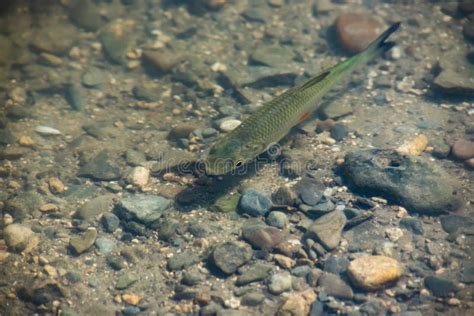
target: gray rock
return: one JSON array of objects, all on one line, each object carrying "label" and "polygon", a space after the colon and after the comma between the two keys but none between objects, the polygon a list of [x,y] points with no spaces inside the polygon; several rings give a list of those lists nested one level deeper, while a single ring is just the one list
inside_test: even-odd
[{"label": "gray rock", "polygon": [[168,241],[176,235],[177,230],[181,224],[179,221],[172,219],[167,219],[165,218],[163,222],[160,223],[158,227],[159,235],[159,239],[161,240]]},{"label": "gray rock", "polygon": [[118,277],[117,282],[115,288],[118,290],[123,290],[128,288],[132,285],[138,281],[138,277],[134,274],[130,273],[126,273]]},{"label": "gray rock", "polygon": [[332,250],[338,246],[341,239],[341,234],[344,227],[347,221],[345,216],[342,211],[337,210],[322,216],[315,221],[313,223],[309,228],[306,234],[306,236],[318,242],[328,250]]},{"label": "gray rock", "polygon": [[434,296],[441,297],[445,297],[449,296],[449,294],[456,291],[456,287],[455,283],[450,280],[435,276],[429,276],[424,279],[424,283],[425,285],[430,291]]},{"label": "gray rock", "polygon": [[330,273],[323,273],[318,280],[318,284],[321,288],[321,291],[325,293],[330,296],[334,296],[336,298],[340,299],[349,300],[353,298],[353,292],[350,286],[346,283],[337,275]]},{"label": "gray rock", "polygon": [[189,251],[185,251],[185,252],[178,254],[175,255],[168,260],[167,266],[168,270],[173,271],[182,270],[187,268],[195,264],[200,261],[199,257],[195,254]]},{"label": "gray rock", "polygon": [[70,106],[72,110],[77,111],[82,111],[85,105],[85,97],[82,88],[79,84],[74,82],[74,83],[67,84],[65,87],[65,97]]},{"label": "gray rock", "polygon": [[103,22],[100,14],[99,9],[91,0],[77,0],[71,8],[70,11],[70,20],[74,23],[79,27],[92,32],[96,31],[102,26],[104,22]]},{"label": "gray rock", "polygon": [[337,141],[339,141],[346,137],[348,133],[348,127],[342,124],[337,123],[330,129],[330,133],[331,137]]},{"label": "gray rock", "polygon": [[241,299],[241,305],[248,306],[256,306],[263,302],[264,298],[265,300],[265,296],[263,293],[255,291],[251,291],[253,292],[246,293]]},{"label": "gray rock", "polygon": [[110,255],[106,257],[106,261],[109,266],[114,270],[119,271],[126,268],[127,266],[125,259],[123,257],[116,255]]},{"label": "gray rock", "polygon": [[423,225],[421,220],[417,218],[411,217],[407,217],[400,220],[400,226],[406,229],[415,234],[419,235],[423,235],[424,233]]},{"label": "gray rock", "polygon": [[283,46],[260,46],[251,53],[249,58],[251,63],[277,68],[283,65],[287,65],[291,63],[294,56],[293,50]]},{"label": "gray rock", "polygon": [[211,258],[213,262],[220,270],[226,274],[232,274],[241,266],[242,266],[250,260],[253,254],[251,247],[244,243],[235,241],[233,242],[228,242],[221,244],[216,247],[212,253]]},{"label": "gray rock", "polygon": [[40,215],[38,210],[40,206],[44,204],[43,200],[41,196],[35,192],[30,191],[20,193],[14,197],[5,201],[4,211],[12,216],[17,222],[22,221],[28,217],[33,216]]},{"label": "gray rock", "polygon": [[267,224],[274,227],[282,229],[283,228],[288,224],[288,218],[285,213],[277,211],[272,211],[268,216],[266,219]]},{"label": "gray rock", "polygon": [[277,273],[272,275],[268,286],[269,292],[275,295],[278,295],[282,293],[291,289],[292,285],[292,275],[287,272],[280,272],[282,273]]},{"label": "gray rock", "polygon": [[95,198],[85,203],[81,206],[79,208],[72,217],[87,221],[92,221],[96,217],[104,213],[109,212],[112,206],[113,200],[113,195],[103,195]]},{"label": "gray rock", "polygon": [[335,255],[331,255],[326,261],[324,264],[324,271],[330,273],[336,274],[337,275],[341,275],[345,273],[350,262],[347,258]]},{"label": "gray rock", "polygon": [[120,179],[121,175],[120,167],[112,160],[109,153],[105,150],[100,152],[97,156],[80,168],[77,176],[84,177],[88,177],[92,178],[96,180],[108,181]]},{"label": "gray rock", "polygon": [[321,199],[323,197],[323,193],[326,188],[323,184],[312,179],[308,178],[304,178],[294,186],[294,190],[298,196],[304,204],[312,206],[316,205]]},{"label": "gray rock", "polygon": [[142,166],[144,165],[146,161],[146,157],[145,154],[139,151],[131,149],[130,149],[126,151],[125,156],[126,162],[130,165],[135,167],[136,166]]},{"label": "gray rock", "polygon": [[447,233],[452,234],[457,232],[457,231],[466,227],[473,226],[474,224],[474,220],[468,217],[457,215],[447,215],[445,216],[441,216],[441,225],[444,231],[445,230]]},{"label": "gray rock", "polygon": [[291,178],[302,177],[309,171],[315,168],[315,161],[313,155],[310,151],[306,150],[296,150],[294,149],[290,151],[284,151],[280,163],[280,171],[281,175]]},{"label": "gray rock", "polygon": [[150,89],[140,86],[135,86],[132,91],[134,96],[137,100],[141,100],[149,102],[153,102],[158,100],[160,98],[159,97],[156,92]]},{"label": "gray rock", "polygon": [[94,243],[97,237],[97,230],[95,229],[89,229],[81,236],[72,237],[69,244],[73,251],[78,255],[83,253],[90,249]]},{"label": "gray rock", "polygon": [[103,84],[107,81],[107,78],[103,70],[96,67],[91,67],[85,71],[82,76],[82,84],[86,87],[90,88],[94,88],[99,86]]},{"label": "gray rock", "polygon": [[408,156],[401,156],[393,150],[387,150],[374,149],[352,152],[346,155],[344,167],[346,176],[352,185],[366,194],[371,194],[384,197],[393,202],[401,205],[412,211],[429,214],[443,213],[455,210],[461,206],[461,199],[458,192],[460,186],[456,180],[440,167],[434,163],[422,157]]},{"label": "gray rock", "polygon": [[50,23],[50,25],[45,26],[41,28],[37,29],[32,38],[31,46],[35,49],[39,51],[54,54],[65,54],[73,46],[77,39],[77,31],[74,26],[73,26],[68,23],[64,23],[60,24],[56,23]]},{"label": "gray rock", "polygon": [[242,273],[237,279],[235,284],[239,286],[250,284],[250,283],[260,281],[266,278],[269,274],[273,267],[272,265],[264,264],[255,264],[255,265],[251,267],[247,270]]},{"label": "gray rock", "polygon": [[269,226],[257,224],[258,225],[253,225],[244,227],[242,233],[243,238],[248,242],[254,247],[258,249],[265,249],[270,250],[284,241],[286,237],[281,231],[276,228]]},{"label": "gray rock", "polygon": [[464,261],[462,264],[461,277],[461,281],[465,283],[471,284],[474,283],[474,262],[472,261]]},{"label": "gray rock", "polygon": [[239,209],[244,213],[246,213],[252,216],[265,216],[269,212],[272,205],[271,200],[259,192],[254,189],[250,188],[245,191],[240,199],[239,204]]},{"label": "gray rock", "polygon": [[98,249],[102,254],[106,254],[110,253],[115,250],[116,246],[116,245],[115,241],[106,237],[100,237],[95,240],[95,244]]},{"label": "gray rock", "polygon": [[441,71],[437,77],[433,81],[434,85],[444,92],[456,94],[474,94],[474,80],[471,79],[474,77],[474,67],[468,59],[467,56],[467,51],[451,50],[439,59],[439,64]]},{"label": "gray rock", "polygon": [[115,206],[114,211],[121,219],[126,221],[135,220],[146,225],[150,225],[159,219],[168,208],[172,205],[172,201],[163,197],[155,195],[137,194],[123,199]]},{"label": "gray rock", "polygon": [[273,203],[276,205],[285,205],[292,206],[296,203],[297,197],[297,196],[293,189],[286,186],[281,186],[272,196]]},{"label": "gray rock", "polygon": [[352,108],[350,103],[346,102],[335,101],[330,103],[322,108],[321,108],[320,112],[327,118],[334,119],[342,117],[352,113]]},{"label": "gray rock", "polygon": [[183,277],[181,281],[181,283],[189,286],[193,286],[197,285],[205,280],[205,276],[204,276],[199,272],[193,272],[187,271],[183,273]]},{"label": "gray rock", "polygon": [[126,61],[125,55],[128,50],[129,43],[125,38],[117,36],[113,31],[103,31],[100,36],[100,40],[102,44],[103,50],[107,58],[112,62],[118,64],[124,64]]},{"label": "gray rock", "polygon": [[116,231],[114,230],[117,230],[120,224],[120,220],[119,219],[115,214],[111,213],[106,213],[102,215],[101,221],[102,223],[107,232],[112,233]]}]

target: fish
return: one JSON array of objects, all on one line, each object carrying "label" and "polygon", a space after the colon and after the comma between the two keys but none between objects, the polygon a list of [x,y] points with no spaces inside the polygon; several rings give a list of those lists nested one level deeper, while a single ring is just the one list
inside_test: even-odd
[{"label": "fish", "polygon": [[386,39],[399,28],[401,23],[397,22],[388,27],[382,34],[359,53],[313,76],[306,81],[296,85],[265,104],[233,130],[217,139],[216,143],[212,146],[207,155],[204,166],[206,174],[212,176],[226,175],[246,165],[279,141],[296,125],[308,119],[317,108],[318,101],[337,83],[360,65],[368,62],[392,48],[396,44]]}]

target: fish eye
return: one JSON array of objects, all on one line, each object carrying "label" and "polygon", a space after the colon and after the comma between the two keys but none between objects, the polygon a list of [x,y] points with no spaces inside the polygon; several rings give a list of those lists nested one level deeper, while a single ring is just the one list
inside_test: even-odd
[{"label": "fish eye", "polygon": [[243,161],[242,160],[238,160],[235,162],[235,166],[238,167],[240,167],[243,163]]}]

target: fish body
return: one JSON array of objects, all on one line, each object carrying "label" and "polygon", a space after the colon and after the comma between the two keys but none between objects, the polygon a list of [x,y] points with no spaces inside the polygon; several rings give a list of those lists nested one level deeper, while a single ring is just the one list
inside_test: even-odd
[{"label": "fish body", "polygon": [[209,152],[206,162],[206,173],[210,175],[220,175],[227,174],[252,160],[267,149],[268,147],[282,139],[292,127],[305,120],[316,108],[317,101],[339,81],[350,73],[359,65],[371,60],[394,46],[394,42],[386,42],[387,38],[399,28],[400,23],[394,23],[363,51],[332,67],[289,89],[281,95],[266,103],[240,125],[229,133],[218,139]]}]

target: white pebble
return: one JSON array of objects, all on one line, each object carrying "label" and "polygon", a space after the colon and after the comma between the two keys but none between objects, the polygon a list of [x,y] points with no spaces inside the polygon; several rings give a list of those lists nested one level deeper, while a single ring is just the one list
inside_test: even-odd
[{"label": "white pebble", "polygon": [[390,57],[393,60],[399,60],[401,57],[402,52],[400,48],[395,46],[389,51]]},{"label": "white pebble", "polygon": [[58,130],[54,128],[46,126],[37,126],[35,129],[36,132],[43,135],[60,135],[62,134],[61,131]]},{"label": "white pebble", "polygon": [[226,120],[220,123],[219,128],[222,130],[220,131],[229,132],[233,130],[239,126],[242,122],[240,120],[234,119],[228,119],[230,120]]}]

